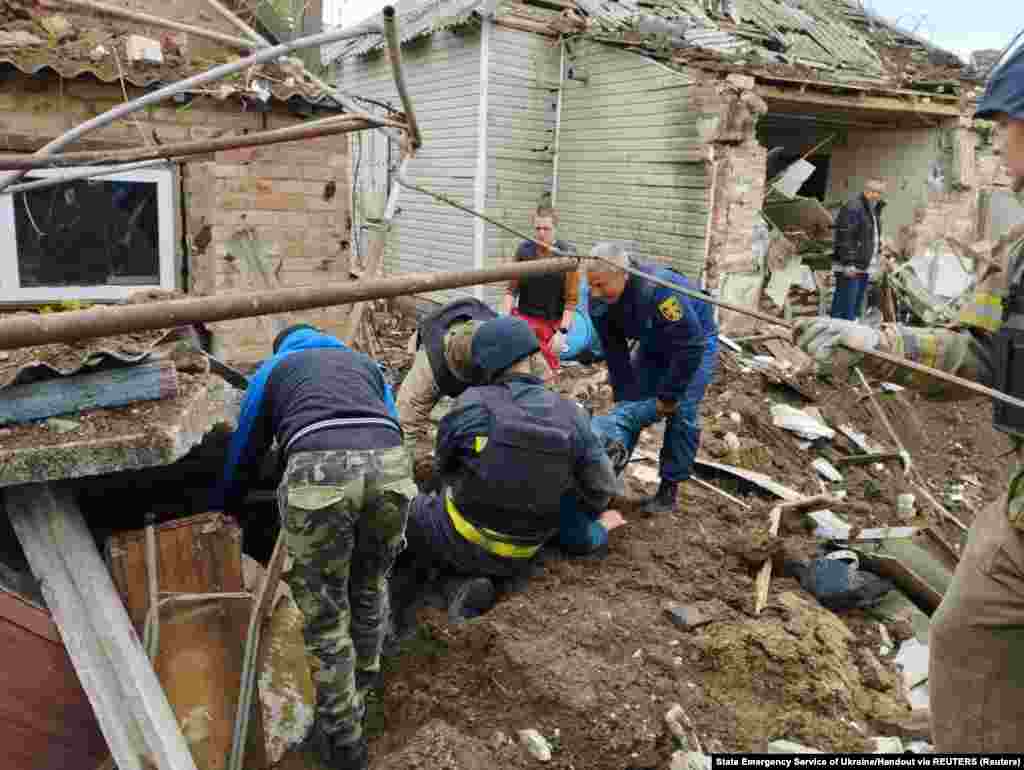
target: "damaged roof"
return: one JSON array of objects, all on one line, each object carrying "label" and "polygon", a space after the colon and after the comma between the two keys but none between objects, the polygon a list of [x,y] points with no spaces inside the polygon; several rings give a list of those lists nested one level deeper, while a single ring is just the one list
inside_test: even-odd
[{"label": "damaged roof", "polygon": [[[473,0],[428,0],[399,16],[403,42],[473,21],[492,12],[499,17],[508,11],[521,12],[531,5],[535,20],[550,24],[553,32],[564,30],[566,21],[575,22],[575,32],[609,43],[616,43],[679,62],[716,61],[734,69],[807,80],[956,93],[961,80],[977,78],[977,72],[956,56],[870,12],[854,0],[526,0],[522,2]],[[325,61],[368,53],[384,45],[377,34],[352,44],[324,47]],[[545,10],[558,5],[562,13]]]},{"label": "damaged roof", "polygon": [[[5,0],[0,6],[0,65],[5,64],[30,77],[50,71],[68,80],[90,75],[103,83],[120,85],[122,81],[140,88],[152,88],[175,82],[246,55],[247,51],[201,37],[121,18],[84,11],[55,2],[42,5],[30,0]],[[223,100],[232,98],[264,102],[270,99],[285,102],[295,99],[328,108],[339,106],[311,80],[298,59],[284,57],[276,62],[251,68],[235,77],[221,80],[195,92]],[[203,3],[176,0],[160,3],[155,0],[138,0],[130,10],[151,15],[174,20],[227,35],[239,36],[237,30],[199,8]],[[133,34],[155,42],[159,46],[161,63],[129,57],[128,41]]]}]

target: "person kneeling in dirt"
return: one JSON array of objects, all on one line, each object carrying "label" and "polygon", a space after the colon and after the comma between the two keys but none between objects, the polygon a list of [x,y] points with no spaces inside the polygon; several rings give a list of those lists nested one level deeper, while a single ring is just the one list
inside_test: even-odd
[{"label": "person kneeling in dirt", "polygon": [[[598,515],[621,487],[604,448],[591,431],[587,415],[577,405],[545,388],[534,372],[541,366],[538,340],[526,321],[505,315],[482,325],[472,338],[472,359],[489,385],[467,389],[438,426],[436,465],[442,492],[417,496],[410,507],[406,558],[411,564],[403,579],[415,591],[420,582],[415,576],[436,568],[462,576],[444,585],[451,619],[457,620],[484,612],[494,604],[496,592],[491,578],[516,579],[529,574],[535,556],[563,525],[563,514],[586,520],[570,524],[581,540],[593,536],[592,526],[602,527]],[[411,602],[408,592],[396,600],[396,613],[401,617]],[[568,494],[579,499],[575,506],[562,506]],[[609,526],[615,522],[613,516],[605,516]]]},{"label": "person kneeling in dirt", "polygon": [[242,405],[238,428],[231,440],[219,495],[225,511],[238,510],[262,457],[275,438],[281,450],[284,473],[278,494],[285,543],[294,563],[285,578],[305,618],[304,635],[308,654],[318,660],[315,740],[326,765],[337,770],[362,770],[368,766],[366,738],[363,733],[364,693],[379,677],[381,648],[387,628],[387,577],[402,546],[409,502],[416,493],[391,391],[377,363],[306,324],[284,329],[274,342],[274,354],[252,377]]},{"label": "person kneeling in dirt", "polygon": [[418,349],[411,368],[399,388],[397,400],[398,415],[413,462],[416,480],[423,488],[433,476],[433,468],[430,413],[442,396],[456,398],[470,386],[483,384],[482,373],[472,364],[471,347],[474,335],[483,323],[499,316],[481,301],[465,297],[445,305],[424,319],[417,330]]},{"label": "person kneeling in dirt", "polygon": [[[633,262],[620,244],[596,243],[591,255],[605,260],[588,270],[590,293],[589,313],[605,353],[615,404],[610,413],[593,418],[593,430],[609,446],[617,446],[629,461],[643,429],[666,417],[665,439],[660,454],[660,483],[656,494],[642,503],[641,512],[648,514],[670,512],[675,506],[678,483],[689,478],[700,440],[698,407],[717,367],[718,333],[711,305],[690,299],[682,294],[625,271],[629,268],[688,288],[688,279],[667,268]],[[630,355],[628,340],[639,340],[635,351]]]},{"label": "person kneeling in dirt", "polygon": [[[1024,462],[1020,462],[1024,435],[1024,412],[996,401],[994,426],[1012,437],[1017,457],[1006,495],[977,515],[953,578],[930,624],[929,671],[931,730],[937,752],[1007,753],[1024,751],[1024,664],[1021,656],[1024,649]],[[874,377],[918,388],[933,396],[952,398],[975,394],[920,373],[903,371],[888,363],[842,348],[843,341],[897,354],[968,379],[1002,388],[1017,398],[1024,397],[1018,351],[1024,342],[1024,227],[1018,226],[1002,237],[978,265],[979,279],[973,297],[961,309],[957,329],[925,328],[885,325],[879,330],[828,319],[803,320],[794,327],[794,341],[837,375],[856,364]],[[1018,36],[993,69],[975,117],[997,120],[1006,141],[1005,159],[1019,199],[1024,200],[1024,33]]]}]

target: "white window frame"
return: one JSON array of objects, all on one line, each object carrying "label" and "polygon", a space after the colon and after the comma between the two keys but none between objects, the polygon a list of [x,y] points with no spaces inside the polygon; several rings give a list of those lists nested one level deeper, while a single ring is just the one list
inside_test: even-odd
[{"label": "white window frame", "polygon": [[[171,169],[158,168],[96,175],[96,180],[155,183],[157,187],[159,285],[147,284],[118,286],[109,284],[88,286],[21,287],[17,254],[17,239],[15,227],[14,194],[0,194],[0,303],[29,304],[68,300],[99,301],[118,301],[138,292],[153,289],[175,290],[176,286],[176,239],[178,230],[175,201],[176,176]],[[31,174],[41,177],[62,176],[85,168],[35,169]]]}]

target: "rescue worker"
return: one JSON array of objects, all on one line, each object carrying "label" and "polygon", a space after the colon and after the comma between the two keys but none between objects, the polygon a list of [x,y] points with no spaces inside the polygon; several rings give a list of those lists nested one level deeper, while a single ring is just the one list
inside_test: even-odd
[{"label": "rescue worker", "polygon": [[225,510],[237,510],[264,456],[276,438],[285,471],[278,492],[281,522],[293,567],[284,577],[305,619],[304,634],[307,652],[320,663],[315,678],[317,694],[315,740],[326,765],[337,770],[364,770],[368,764],[364,727],[364,693],[379,677],[381,648],[387,628],[387,577],[402,546],[409,502],[416,493],[390,387],[375,361],[306,324],[283,329],[273,344],[274,355],[256,371],[245,394],[237,430],[230,443],[220,494]]},{"label": "rescue worker", "polygon": [[[688,279],[667,268],[633,262],[620,244],[606,242],[594,245],[592,256],[605,258],[587,271],[590,291],[589,313],[605,354],[615,403],[610,413],[593,418],[593,430],[610,446],[630,457],[643,429],[662,419],[667,419],[664,442],[660,454],[660,483],[655,495],[642,502],[641,511],[649,514],[673,511],[679,482],[689,479],[700,438],[699,405],[716,369],[718,341],[712,306],[624,271],[628,268],[688,287]],[[627,341],[638,340],[635,352],[631,356]]]},{"label": "rescue worker", "polygon": [[[577,526],[586,530],[621,487],[603,447],[591,431],[588,416],[575,404],[548,390],[532,372],[540,345],[525,320],[504,316],[483,324],[472,337],[472,359],[489,385],[467,389],[439,425],[435,466],[442,481],[442,492],[419,496],[411,503],[407,533],[409,559],[420,572],[435,567],[473,579],[456,581],[456,588],[447,591],[450,617],[465,616],[470,611],[483,612],[495,602],[495,586],[490,578],[518,578],[528,573],[539,550],[561,528],[564,496],[575,494],[580,504],[569,513],[588,518]],[[613,524],[615,516],[604,517]]]},{"label": "rescue worker", "polygon": [[400,386],[397,401],[398,415],[412,460],[417,481],[423,483],[432,476],[432,446],[430,413],[442,396],[458,397],[468,386],[482,384],[479,372],[473,367],[470,353],[473,335],[483,322],[498,317],[496,313],[477,299],[463,298],[447,304],[422,320],[417,331],[417,351],[411,368]]},{"label": "rescue worker", "polygon": [[[930,623],[929,678],[932,735],[937,752],[995,753],[1024,751],[1024,585],[1024,465],[1021,461],[1021,439],[1024,435],[1024,411],[995,402],[995,426],[1011,435],[1017,455],[1007,494],[976,517],[952,581]],[[937,397],[955,398],[965,391],[930,380],[927,376],[893,369],[893,365],[841,349],[839,342],[852,340],[999,388],[1018,398],[1024,397],[1024,380],[1019,359],[1024,316],[1024,227],[1017,227],[999,241],[977,268],[980,281],[972,300],[964,307],[956,329],[916,328],[888,325],[878,331],[822,319],[800,322],[793,334],[799,345],[818,359],[840,369],[858,363],[875,377],[914,386]],[[1024,38],[1019,35],[992,71],[975,117],[998,121],[1006,140],[1005,158],[1019,199],[1024,200]]]},{"label": "rescue worker", "polygon": [[[505,313],[517,316],[526,320],[537,336],[545,359],[553,376],[560,368],[559,353],[572,326],[578,297],[579,271],[570,271],[564,274],[559,273],[514,279],[507,285],[503,308]],[[548,244],[565,253],[574,253],[571,244],[554,239],[558,220],[557,212],[549,206],[539,206],[534,213],[533,222],[537,244],[531,241],[522,241],[515,254],[515,261],[549,258],[552,254]]]},{"label": "rescue worker", "polygon": [[862,194],[851,200],[840,209],[836,216],[834,226],[835,232],[833,262],[835,285],[831,314],[833,318],[855,320],[860,314],[867,290],[870,271],[880,260],[882,239],[881,230],[881,214],[886,204],[882,199],[886,186],[883,180],[872,178],[866,181]]}]

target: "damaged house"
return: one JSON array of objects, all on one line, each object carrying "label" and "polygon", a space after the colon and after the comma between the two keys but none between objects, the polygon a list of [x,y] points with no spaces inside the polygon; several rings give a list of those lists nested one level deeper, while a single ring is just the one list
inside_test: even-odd
[{"label": "damaged house", "polygon": [[[155,163],[144,169],[22,193],[0,195],[0,251],[16,256],[0,264],[0,303],[9,306],[33,306],[65,302],[110,302],[149,288],[203,295],[247,289],[313,285],[349,277],[349,138],[334,136],[194,156],[186,163]],[[16,1],[0,5],[0,154],[33,152],[78,124],[148,91],[243,56],[250,48],[229,44],[238,31],[200,0],[172,2],[174,20],[212,32],[209,38],[70,5],[50,8]],[[298,125],[308,119],[340,114],[341,108],[310,80],[299,59],[283,59],[143,110],[89,135],[70,150],[112,150],[207,139]],[[269,352],[269,320],[262,323],[226,322],[213,326],[222,357],[237,362],[257,362]],[[131,4],[133,12],[169,18],[168,4],[147,0]],[[270,13],[260,12],[264,34],[283,36],[288,28]],[[334,313],[303,314],[334,330],[342,320]],[[29,180],[65,171],[30,172]],[[306,15],[319,21],[320,3]]]},{"label": "damaged house", "polygon": [[[562,218],[558,234],[586,252],[597,239],[614,238],[631,242],[637,254],[670,264],[735,302],[757,304],[770,265],[778,272],[794,254],[807,253],[807,263],[817,269],[829,248],[832,212],[874,175],[888,181],[885,233],[895,253],[911,256],[948,251],[942,243],[947,235],[970,241],[985,237],[993,215],[984,213],[989,188],[997,183],[997,161],[978,156],[985,139],[969,116],[984,73],[847,0],[754,0],[660,3],[637,0],[539,0],[487,3],[471,0],[433,0],[407,8],[402,19],[403,55],[410,65],[410,84],[426,142],[409,171],[423,184],[527,231],[529,213],[540,201],[556,204]],[[386,266],[391,273],[490,266],[513,256],[517,238],[416,193],[403,191],[388,247]],[[355,239],[378,217],[398,152],[376,137],[363,136],[355,144]],[[339,85],[396,105],[382,39],[371,37],[353,44],[327,47],[324,56],[337,62]],[[772,190],[766,184],[798,159],[811,165],[792,189]],[[495,303],[500,287],[479,287],[478,295]],[[995,220],[1006,219],[1008,204],[997,195]]]}]

